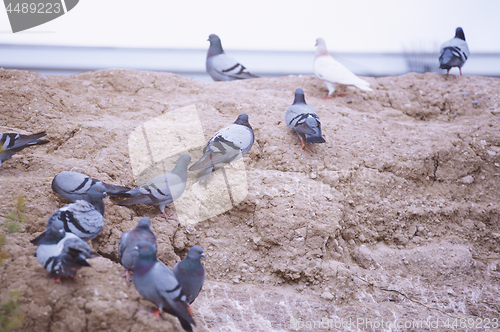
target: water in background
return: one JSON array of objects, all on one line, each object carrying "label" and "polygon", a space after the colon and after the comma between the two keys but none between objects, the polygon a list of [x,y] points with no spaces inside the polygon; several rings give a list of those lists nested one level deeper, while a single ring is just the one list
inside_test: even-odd
[{"label": "water in background", "polygon": [[[206,50],[180,49],[154,49],[86,47],[44,46],[18,45],[0,45],[0,67],[7,69],[20,69],[34,71],[46,75],[71,75],[86,71],[115,68],[170,72],[205,81],[213,81],[205,72]],[[332,53],[335,59],[358,75],[375,77],[404,74],[411,71],[416,72],[436,71],[442,73],[447,71],[438,69],[438,58],[437,53]],[[227,52],[247,67],[250,72],[263,77],[276,77],[290,75],[313,74],[314,49],[309,52],[291,51],[231,51]],[[464,75],[476,75],[500,77],[500,54],[472,54],[463,69]],[[458,75],[458,68],[453,68],[450,73]]]}]

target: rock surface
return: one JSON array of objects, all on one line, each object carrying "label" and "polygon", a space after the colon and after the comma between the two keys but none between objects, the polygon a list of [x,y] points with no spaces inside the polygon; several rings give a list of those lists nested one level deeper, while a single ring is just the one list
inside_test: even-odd
[{"label": "rock surface", "polygon": [[[367,93],[349,87],[345,97],[321,101],[326,92],[321,81],[312,76],[265,78],[233,82],[203,82],[168,73],[113,70],[90,72],[68,77],[42,76],[31,72],[0,69],[0,131],[28,133],[47,131],[49,144],[24,150],[0,167],[0,216],[6,216],[14,207],[13,198],[21,193],[28,199],[21,233],[6,234],[0,285],[0,302],[6,301],[13,290],[20,292],[19,309],[25,316],[20,331],[183,331],[176,319],[170,316],[161,321],[148,318],[147,309],[153,305],[141,299],[132,284],[125,284],[118,260],[118,244],[121,232],[133,229],[141,216],[149,216],[158,241],[158,258],[171,267],[196,243],[205,249],[207,277],[204,288],[192,306],[197,324],[195,331],[290,331],[322,323],[331,325],[331,330],[370,330],[369,322],[383,324],[379,331],[390,331],[389,324],[422,322],[422,332],[439,320],[439,331],[451,330],[451,324],[474,318],[473,328],[499,317],[500,309],[500,96],[500,80],[495,78],[413,73],[398,77],[367,78],[374,91]],[[78,280],[64,280],[62,285],[54,284],[33,255],[35,248],[28,241],[42,232],[51,213],[67,203],[49,189],[52,178],[59,172],[71,169],[113,184],[135,187],[126,142],[131,131],[145,121],[175,109],[195,104],[207,139],[242,113],[248,113],[257,138],[251,151],[244,157],[248,180],[248,197],[226,213],[187,227],[168,221],[152,206],[121,207],[106,199],[105,227],[90,246],[102,256],[89,261],[93,267],[80,270]],[[284,124],[284,112],[293,100],[295,88],[304,88],[307,102],[318,111],[326,143],[309,147],[313,153],[300,149],[300,139]]]}]

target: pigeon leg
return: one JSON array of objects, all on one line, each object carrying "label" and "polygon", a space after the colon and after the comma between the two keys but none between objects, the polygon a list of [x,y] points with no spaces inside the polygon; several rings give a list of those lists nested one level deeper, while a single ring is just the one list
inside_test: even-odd
[{"label": "pigeon leg", "polygon": [[461,67],[459,67],[460,75],[461,76],[462,76]]},{"label": "pigeon leg", "polygon": [[191,316],[195,315],[194,314],[192,310],[193,309],[191,309],[189,304],[187,304],[187,308],[189,313],[190,313]]},{"label": "pigeon leg", "polygon": [[149,312],[149,317],[157,317],[155,318],[160,319],[161,317],[161,311],[159,308],[155,310],[150,309],[148,310]]},{"label": "pigeon leg", "polygon": [[229,163],[229,167],[227,167],[235,171],[244,171],[244,170],[236,168],[232,163],[232,162]]},{"label": "pigeon leg", "polygon": [[334,96],[335,97],[340,97],[345,96],[346,88],[344,85],[343,91],[340,93]]},{"label": "pigeon leg", "polygon": [[50,281],[52,281],[56,283],[62,284],[61,280],[61,276],[56,277],[58,278],[51,278]]},{"label": "pigeon leg", "polygon": [[306,149],[308,151],[312,153],[307,147],[304,142],[303,138],[300,136],[298,137],[300,138],[302,145],[302,149]]},{"label": "pigeon leg", "polygon": [[450,69],[447,69],[447,75],[449,75],[449,73]]},{"label": "pigeon leg", "polygon": [[129,270],[125,270],[127,271],[120,277],[125,277],[127,282],[128,283],[129,283],[131,279]]},{"label": "pigeon leg", "polygon": [[75,274],[74,276],[69,276],[67,277],[73,280],[76,280],[78,277],[76,273]]},{"label": "pigeon leg", "polygon": [[165,217],[168,223],[169,220],[173,220],[175,221],[176,219],[172,217],[172,216],[166,213],[165,210],[160,210]]},{"label": "pigeon leg", "polygon": [[330,95],[325,96],[327,97],[322,98],[323,100],[332,99],[334,98]]}]

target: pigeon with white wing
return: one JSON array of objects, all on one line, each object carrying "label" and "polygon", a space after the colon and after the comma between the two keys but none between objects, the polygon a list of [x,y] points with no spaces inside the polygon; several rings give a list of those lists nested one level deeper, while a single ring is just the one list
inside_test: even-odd
[{"label": "pigeon with white wing", "polygon": [[[89,189],[85,200],[78,200],[61,208],[52,214],[48,220],[47,227],[48,227],[57,220],[61,221],[64,226],[64,230],[74,234],[85,241],[95,238],[101,231],[104,225],[104,214],[105,206],[103,198],[107,196],[104,186],[98,182]],[[44,232],[30,242],[36,245],[47,235]]]},{"label": "pigeon with white wing", "polygon": [[305,142],[316,143],[324,143],[325,141],[321,132],[321,123],[316,111],[314,108],[306,104],[304,92],[302,89],[296,89],[295,94],[294,102],[287,110],[285,114],[285,121],[288,127],[295,130],[299,137],[302,143],[302,149],[307,149]]},{"label": "pigeon with white wing", "polygon": [[251,148],[254,142],[254,135],[253,130],[249,122],[249,118],[247,114],[240,114],[235,122],[217,132],[208,142],[203,151],[203,156],[188,169],[192,171],[203,169],[199,183],[203,183],[207,181],[211,173],[216,165],[222,163],[231,163],[246,154]]},{"label": "pigeon with white wing", "polygon": [[463,30],[460,26],[456,30],[455,37],[449,40],[441,45],[439,55],[440,69],[447,69],[447,75],[452,67],[458,67],[462,77],[461,69],[467,60],[470,54]]},{"label": "pigeon with white wing", "polygon": [[45,235],[37,245],[36,256],[39,262],[46,270],[52,274],[57,275],[55,282],[61,283],[61,277],[69,277],[75,279],[77,270],[85,266],[91,267],[85,259],[99,256],[91,251],[89,245],[83,240],[71,233],[64,232],[64,226],[61,220],[55,220],[46,227]]},{"label": "pigeon with white wing", "polygon": [[[360,89],[366,91],[373,91],[370,87],[369,83],[361,79],[340,63],[335,60],[328,52],[324,38],[317,38],[316,43],[317,48],[314,63],[314,72],[317,77],[321,79],[328,89],[328,95],[324,99],[332,98],[336,96],[343,96],[345,92],[346,86],[351,85],[355,86]],[[343,86],[344,89],[342,93],[332,96],[338,86]]]},{"label": "pigeon with white wing", "polygon": [[208,39],[210,46],[207,54],[206,65],[207,73],[216,81],[228,81],[245,79],[258,78],[259,76],[252,74],[241,64],[235,59],[225,53],[222,47],[220,38],[216,34],[211,34]]},{"label": "pigeon with white wing", "polygon": [[165,206],[173,202],[181,196],[185,190],[188,176],[187,175],[187,167],[191,160],[190,155],[184,154],[179,157],[173,170],[169,172],[159,175],[143,184],[127,192],[133,197],[122,201],[118,204],[121,206],[139,204],[150,204],[159,207],[160,211],[163,213],[167,220],[169,220],[168,216],[165,212]]},{"label": "pigeon with white wing", "polygon": [[19,152],[25,148],[31,146],[36,145],[40,145],[45,144],[49,142],[48,140],[40,140],[38,139],[47,135],[44,131],[39,133],[30,135],[23,135],[16,133],[0,133],[0,167],[3,162],[11,158],[15,153]]},{"label": "pigeon with white wing", "polygon": [[81,173],[70,171],[63,171],[55,176],[52,182],[52,190],[70,201],[74,202],[78,200],[85,200],[86,197],[89,190],[94,184],[99,183],[103,185],[107,194],[112,197],[130,197],[130,194],[126,193],[131,190],[131,188],[107,184],[97,179],[91,178]]}]

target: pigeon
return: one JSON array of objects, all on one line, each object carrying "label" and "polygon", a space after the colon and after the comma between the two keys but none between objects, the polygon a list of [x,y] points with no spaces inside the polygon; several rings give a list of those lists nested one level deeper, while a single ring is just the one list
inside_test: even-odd
[{"label": "pigeon", "polygon": [[[65,232],[66,231],[74,234],[83,240],[86,241],[93,239],[100,233],[104,224],[104,206],[103,197],[107,196],[104,186],[101,184],[97,183],[90,188],[87,195],[86,200],[78,200],[61,208],[52,214],[48,220],[47,227],[59,219],[63,223]],[[41,235],[30,241],[37,246],[47,234],[43,233]]]},{"label": "pigeon", "polygon": [[99,256],[91,251],[89,245],[83,240],[71,233],[64,232],[64,226],[62,220],[56,219],[47,226],[44,237],[37,245],[36,256],[40,264],[49,272],[58,276],[57,279],[51,279],[61,284],[61,277],[69,277],[75,279],[77,270],[85,266],[91,266],[85,259]]},{"label": "pigeon", "polygon": [[130,273],[133,269],[137,259],[139,255],[137,250],[134,249],[139,241],[147,241],[153,244],[156,251],[156,238],[154,234],[150,229],[151,223],[150,219],[146,217],[142,217],[139,221],[137,225],[133,230],[122,233],[119,244],[119,253],[120,263],[125,267],[126,271],[124,275],[128,283],[130,280]]},{"label": "pigeon", "polygon": [[228,81],[253,78],[258,78],[259,76],[252,74],[241,64],[231,57],[226,54],[222,48],[220,39],[216,34],[211,34],[208,39],[210,46],[207,54],[206,65],[207,73],[212,77],[214,81]]},{"label": "pigeon", "polygon": [[16,133],[0,133],[0,167],[3,162],[11,158],[15,153],[19,152],[28,146],[45,144],[49,142],[48,140],[40,140],[38,139],[47,135],[44,131],[39,133],[30,135],[23,135]]},{"label": "pigeon", "polygon": [[199,246],[194,246],[189,250],[185,259],[174,265],[173,272],[182,288],[187,299],[187,303],[190,304],[196,299],[203,285],[205,277],[205,270],[201,262],[201,258],[205,258],[203,249]]},{"label": "pigeon", "polygon": [[151,204],[159,207],[160,210],[168,220],[169,218],[165,212],[165,206],[173,202],[181,196],[186,188],[187,176],[187,166],[191,161],[191,157],[187,154],[180,155],[173,170],[167,173],[158,176],[150,180],[144,184],[133,189],[128,192],[133,197],[120,202],[119,205],[121,206],[137,204]]},{"label": "pigeon", "polygon": [[306,104],[305,100],[304,91],[301,89],[296,89],[295,94],[294,102],[287,110],[285,114],[285,121],[288,127],[295,130],[299,137],[302,143],[302,149],[306,149],[305,141],[312,143],[324,143],[325,139],[322,137],[320,120],[315,109],[312,107]]},{"label": "pigeon", "polygon": [[203,169],[199,183],[205,183],[216,165],[222,163],[230,163],[246,154],[251,148],[254,142],[254,135],[253,130],[248,121],[249,118],[247,114],[240,114],[234,123],[218,131],[208,142],[203,151],[204,155],[188,169],[192,171]]},{"label": "pigeon", "polygon": [[165,265],[157,260],[156,254],[156,250],[153,244],[147,241],[141,241],[136,245],[139,255],[133,270],[134,275],[133,280],[135,286],[140,295],[145,299],[155,304],[158,309],[154,311],[150,311],[150,316],[155,316],[160,318],[162,310],[177,317],[185,331],[192,331],[191,324],[196,326],[189,309],[185,295],[181,286],[172,271]]},{"label": "pigeon", "polygon": [[453,39],[449,40],[441,45],[439,55],[440,69],[447,69],[447,75],[452,67],[458,67],[462,77],[461,69],[467,60],[470,54],[463,30],[460,26],[456,30],[455,36]]},{"label": "pigeon", "polygon": [[361,79],[340,63],[335,60],[327,51],[326,44],[323,38],[317,38],[316,43],[317,48],[314,63],[314,72],[317,77],[322,80],[329,90],[328,95],[324,99],[332,98],[332,95],[338,85],[344,86],[344,91],[336,96],[343,96],[347,85],[353,85],[364,91],[373,91],[370,87],[369,83]]},{"label": "pigeon", "polygon": [[94,184],[99,183],[103,185],[107,194],[112,197],[128,197],[131,195],[127,193],[131,188],[107,184],[97,179],[91,178],[81,173],[69,171],[63,171],[55,176],[52,182],[52,190],[72,202],[85,199],[89,190]]}]

